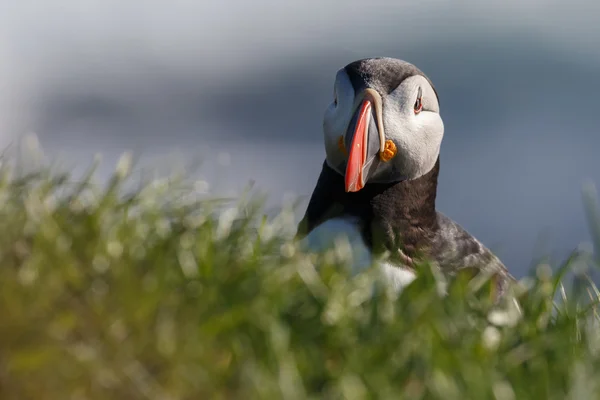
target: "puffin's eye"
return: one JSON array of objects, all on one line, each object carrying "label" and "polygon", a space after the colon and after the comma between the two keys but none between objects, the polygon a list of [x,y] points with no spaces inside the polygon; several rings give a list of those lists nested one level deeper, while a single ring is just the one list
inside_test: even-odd
[{"label": "puffin's eye", "polygon": [[421,88],[419,88],[416,101],[415,100],[414,109],[415,114],[421,113],[423,105],[422,104],[422,92]]}]

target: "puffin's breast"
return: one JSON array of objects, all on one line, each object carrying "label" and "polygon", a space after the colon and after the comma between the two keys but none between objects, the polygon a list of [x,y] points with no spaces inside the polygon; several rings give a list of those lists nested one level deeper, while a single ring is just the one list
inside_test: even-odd
[{"label": "puffin's breast", "polygon": [[345,217],[328,220],[315,228],[301,241],[301,246],[306,250],[316,252],[321,252],[334,248],[339,241],[346,239],[351,255],[350,267],[353,275],[357,274],[366,269],[375,266],[379,268],[385,281],[387,281],[395,291],[399,291],[406,286],[416,278],[415,272],[401,265],[396,265],[390,261],[373,257],[372,250],[365,242],[360,229],[359,219],[351,217]]}]

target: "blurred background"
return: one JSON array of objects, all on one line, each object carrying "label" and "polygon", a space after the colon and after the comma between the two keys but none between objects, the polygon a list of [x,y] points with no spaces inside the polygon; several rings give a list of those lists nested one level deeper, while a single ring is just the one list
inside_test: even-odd
[{"label": "blurred background", "polygon": [[204,160],[197,177],[208,181],[214,193],[233,194],[251,181],[268,193],[271,204],[277,204],[285,196],[303,196],[305,205],[316,181],[324,158],[321,127],[323,111],[331,100],[335,71],[355,59],[377,56],[399,57],[418,65],[433,81],[439,93],[446,132],[442,148],[438,208],[457,221],[496,252],[518,278],[526,273],[533,258],[549,251],[559,259],[590,238],[580,192],[585,181],[600,183],[600,114],[598,107],[600,52],[599,3],[591,0],[482,2],[478,0],[365,1],[347,0],[228,1],[62,0],[58,2],[13,1],[0,3],[0,147],[7,147],[22,135],[36,133],[47,155],[80,170],[89,166],[95,153],[103,154],[102,174],[109,175],[122,151],[131,150],[149,165],[192,159]]}]

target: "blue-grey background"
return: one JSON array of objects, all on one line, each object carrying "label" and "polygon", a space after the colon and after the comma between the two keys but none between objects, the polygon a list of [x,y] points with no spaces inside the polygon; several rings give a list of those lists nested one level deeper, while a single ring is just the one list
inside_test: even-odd
[{"label": "blue-grey background", "polygon": [[323,158],[321,123],[322,113],[331,99],[333,79],[338,68],[360,57],[389,56],[412,61],[431,77],[439,93],[446,132],[443,144],[438,206],[499,254],[516,276],[524,275],[533,257],[551,249],[559,259],[589,236],[581,199],[581,186],[587,179],[600,184],[600,129],[599,90],[600,44],[599,3],[591,0],[564,1],[359,1],[355,0],[219,1],[187,1],[63,0],[56,2],[1,2],[0,7],[0,146],[6,146],[21,135],[35,131],[47,154],[80,169],[89,165],[95,152],[104,154],[103,174],[108,174],[122,151],[132,150],[150,164],[193,157],[205,159],[199,176],[209,182],[214,192],[232,194],[251,180],[268,192],[274,205],[285,195],[309,196],[318,176]]}]

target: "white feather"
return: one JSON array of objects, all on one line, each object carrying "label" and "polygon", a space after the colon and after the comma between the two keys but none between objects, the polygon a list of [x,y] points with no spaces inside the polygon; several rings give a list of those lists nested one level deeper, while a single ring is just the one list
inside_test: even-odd
[{"label": "white feather", "polygon": [[[444,125],[439,112],[439,104],[433,88],[423,76],[417,75],[405,79],[394,91],[384,98],[384,110],[383,115],[386,137],[393,140],[398,147],[399,157],[394,158],[393,162],[399,163],[399,170],[407,179],[415,179],[429,172],[433,167],[438,157],[444,133]],[[419,87],[421,88],[423,109],[419,114],[415,114],[414,105]],[[373,176],[372,182],[377,181],[377,177]]]},{"label": "white feather", "polygon": [[344,69],[340,69],[337,73],[334,85],[334,97],[337,98],[337,105],[333,100],[327,108],[325,112],[323,121],[324,141],[326,153],[326,159],[329,166],[340,174],[345,174],[345,168],[346,156],[340,150],[338,146],[338,138],[345,135],[353,114],[358,106],[355,97],[354,89],[347,74]]},{"label": "white feather", "polygon": [[379,263],[382,272],[384,276],[394,290],[398,292],[408,285],[416,278],[416,274],[412,271],[408,269],[399,267],[387,261],[383,261]]}]

